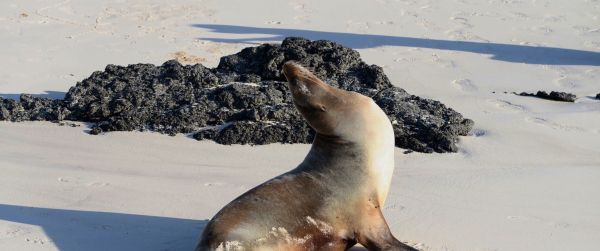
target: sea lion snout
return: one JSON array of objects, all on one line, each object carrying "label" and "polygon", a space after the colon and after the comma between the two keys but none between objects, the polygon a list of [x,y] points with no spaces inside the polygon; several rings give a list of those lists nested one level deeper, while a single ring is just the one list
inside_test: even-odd
[{"label": "sea lion snout", "polygon": [[319,94],[325,94],[331,91],[331,87],[316,76],[309,70],[304,67],[300,64],[294,61],[287,61],[282,68],[282,72],[288,81],[292,94],[301,94],[297,96],[295,95],[295,99],[304,96],[311,96]]},{"label": "sea lion snout", "polygon": [[333,130],[338,120],[334,118],[338,115],[340,110],[337,104],[340,100],[340,91],[330,86],[317,77],[312,72],[296,62],[292,61],[288,61],[282,66],[282,71],[288,81],[288,86],[292,95],[294,104],[313,129],[320,133],[327,135],[333,134]]},{"label": "sea lion snout", "polygon": [[294,61],[288,61],[283,65],[282,70],[282,72],[288,81],[290,81],[298,77],[305,69],[301,65]]}]

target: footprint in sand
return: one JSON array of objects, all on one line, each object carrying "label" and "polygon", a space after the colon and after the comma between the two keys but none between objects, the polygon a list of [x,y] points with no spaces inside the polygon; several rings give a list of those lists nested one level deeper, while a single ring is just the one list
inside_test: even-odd
[{"label": "footprint in sand", "polygon": [[566,88],[575,88],[579,86],[580,85],[576,83],[578,82],[572,78],[565,76],[560,76],[559,78],[555,80],[556,84],[561,87]]},{"label": "footprint in sand", "polygon": [[489,2],[492,3],[496,3],[508,5],[516,4],[520,4],[524,2],[523,0],[493,0]]},{"label": "footprint in sand", "polygon": [[513,222],[522,223],[528,223],[530,222],[539,223],[547,225],[558,228],[568,228],[572,225],[571,224],[564,222],[555,222],[546,220],[538,217],[530,216],[522,216],[516,215],[518,216],[507,216],[506,219]]},{"label": "footprint in sand", "polygon": [[394,21],[375,21],[374,23],[378,25],[393,25],[395,24]]},{"label": "footprint in sand", "polygon": [[530,28],[530,31],[540,34],[544,34],[544,35],[552,33],[553,31],[550,27],[546,26],[535,26]]},{"label": "footprint in sand", "polygon": [[565,16],[561,15],[546,15],[543,20],[545,21],[543,22],[552,22],[556,23],[557,22],[561,22],[566,20]]},{"label": "footprint in sand", "polygon": [[596,69],[576,70],[571,70],[559,69],[559,77],[554,80],[555,84],[560,87],[569,88],[579,88],[584,86],[586,82],[592,81],[596,81],[596,82],[600,81],[600,69]]},{"label": "footprint in sand", "polygon": [[89,182],[91,183],[87,183],[87,186],[99,187],[103,187],[108,186],[111,184],[107,182]]},{"label": "footprint in sand", "polygon": [[600,28],[596,27],[582,26],[573,26],[572,28],[577,31],[578,35],[596,35],[600,34]]},{"label": "footprint in sand", "polygon": [[32,237],[29,237],[25,238],[25,240],[26,242],[36,244],[43,245],[47,243],[51,243],[51,240],[47,239],[48,238]]},{"label": "footprint in sand", "polygon": [[571,131],[582,132],[586,130],[582,128],[575,126],[565,125],[551,121],[550,120],[538,117],[529,117],[525,118],[525,121],[532,123],[537,124],[557,130],[566,131]]},{"label": "footprint in sand", "polygon": [[464,92],[474,92],[478,90],[477,86],[470,80],[468,79],[457,79],[459,80],[454,80],[452,81],[452,85],[458,89]]},{"label": "footprint in sand", "polygon": [[405,207],[397,204],[398,203],[389,203],[383,207],[387,210],[396,210],[400,211],[405,209]]},{"label": "footprint in sand", "polygon": [[487,133],[487,131],[482,129],[473,129],[470,134],[471,135],[477,137],[482,137],[486,135]]},{"label": "footprint in sand", "polygon": [[11,238],[17,237],[29,234],[32,232],[26,227],[21,226],[17,225],[6,225],[8,226],[4,226],[0,227],[0,239]]},{"label": "footprint in sand", "polygon": [[485,39],[484,38],[474,34],[475,33],[466,30],[462,28],[457,28],[459,29],[450,29],[445,31],[445,33],[450,39],[457,40],[462,40],[476,42],[489,42],[489,40]]},{"label": "footprint in sand", "polygon": [[410,62],[408,63],[416,62],[417,60],[417,58],[413,57],[402,57],[394,59],[394,62]]},{"label": "footprint in sand", "polygon": [[78,183],[78,178],[71,177],[67,176],[63,177],[59,177],[57,180],[60,182],[65,183],[70,183],[74,182]]},{"label": "footprint in sand", "polygon": [[524,106],[512,103],[512,102],[504,100],[496,99],[492,99],[487,101],[499,108],[510,111],[517,112],[522,112],[526,110]]},{"label": "footprint in sand", "polygon": [[432,54],[433,59],[432,60],[438,65],[444,68],[455,68],[456,66],[455,62],[452,60],[440,58],[437,54]]},{"label": "footprint in sand", "polygon": [[472,28],[473,26],[469,21],[467,18],[459,16],[453,16],[449,18],[463,28]]},{"label": "footprint in sand", "polygon": [[295,0],[291,2],[290,3],[295,11],[299,13],[299,15],[294,16],[294,20],[296,20],[304,22],[309,23],[310,21],[309,15],[313,12],[310,8],[307,8],[306,4],[304,1],[300,0]]},{"label": "footprint in sand", "polygon": [[587,47],[596,49],[600,49],[600,42],[594,41],[584,41],[584,45]]},{"label": "footprint in sand", "polygon": [[206,182],[208,183],[204,183],[204,186],[208,187],[223,186],[224,184],[225,183],[217,182]]},{"label": "footprint in sand", "polygon": [[507,216],[506,219],[513,222],[517,222],[521,223],[528,222],[538,222],[542,221],[542,220],[536,217],[526,216],[521,215],[517,215],[515,216]]}]

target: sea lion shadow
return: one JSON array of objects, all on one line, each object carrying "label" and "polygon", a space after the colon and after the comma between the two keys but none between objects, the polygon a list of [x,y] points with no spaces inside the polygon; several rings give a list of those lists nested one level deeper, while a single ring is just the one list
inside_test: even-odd
[{"label": "sea lion shadow", "polygon": [[[8,237],[19,238],[39,245],[50,244],[63,251],[78,250],[178,250],[193,250],[198,240],[199,235],[207,223],[207,220],[198,220],[119,213],[45,208],[0,204],[0,229],[6,230],[0,233],[0,240]],[[27,233],[33,228],[22,224],[32,225],[42,228],[48,238]]]},{"label": "sea lion shadow", "polygon": [[600,66],[600,52],[563,48],[540,46],[496,43],[485,41],[478,42],[420,38],[386,35],[362,34],[295,29],[250,27],[246,26],[211,24],[191,24],[192,27],[204,29],[214,33],[248,35],[252,37],[240,38],[234,38],[202,37],[197,39],[208,41],[230,43],[246,43],[253,44],[266,41],[281,41],[287,37],[302,37],[313,40],[319,40],[323,39],[335,41],[349,47],[356,49],[374,48],[384,46],[398,46],[458,51],[490,55],[490,59],[508,62],[519,63],[549,65],[579,65]]},{"label": "sea lion shadow", "polygon": [[[61,100],[65,98],[66,92],[60,91],[44,91],[44,93],[36,94],[30,94],[34,97],[48,98],[50,99],[57,100]],[[17,94],[18,93],[0,93],[0,97],[4,98],[5,99],[10,99],[18,101],[20,100],[21,93]]]}]

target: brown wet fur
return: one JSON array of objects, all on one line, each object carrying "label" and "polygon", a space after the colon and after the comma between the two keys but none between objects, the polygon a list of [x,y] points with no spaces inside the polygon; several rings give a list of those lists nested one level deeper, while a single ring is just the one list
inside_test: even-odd
[{"label": "brown wet fur", "polygon": [[[397,240],[391,233],[381,211],[376,187],[370,179],[369,172],[364,166],[367,161],[363,156],[365,152],[364,146],[347,139],[336,130],[343,118],[355,116],[358,121],[368,122],[352,109],[361,109],[371,100],[357,93],[337,89],[328,85],[297,63],[289,62],[283,66],[283,71],[288,81],[297,108],[317,133],[313,146],[304,161],[296,168],[256,187],[243,194],[224,207],[206,226],[196,251],[214,250],[224,243],[233,243],[237,241],[244,250],[347,250],[358,242],[370,250],[415,250]],[[317,224],[311,223],[306,217],[316,220]],[[285,229],[283,235],[279,228]]]}]

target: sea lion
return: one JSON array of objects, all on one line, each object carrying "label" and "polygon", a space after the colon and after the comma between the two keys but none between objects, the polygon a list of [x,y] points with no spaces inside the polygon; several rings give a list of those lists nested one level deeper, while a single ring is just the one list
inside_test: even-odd
[{"label": "sea lion", "polygon": [[400,242],[392,235],[381,211],[389,190],[394,167],[394,135],[391,123],[386,115],[372,99],[355,92],[346,91],[330,86],[299,64],[291,61],[284,63],[282,71],[286,78],[296,107],[316,133],[315,139],[307,156],[295,169],[274,178],[248,191],[231,202],[218,212],[206,226],[196,251],[215,250],[347,250],[358,242],[370,250],[417,250]]}]

